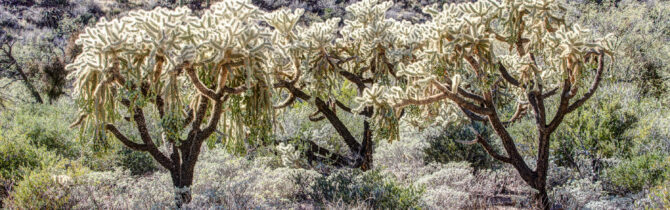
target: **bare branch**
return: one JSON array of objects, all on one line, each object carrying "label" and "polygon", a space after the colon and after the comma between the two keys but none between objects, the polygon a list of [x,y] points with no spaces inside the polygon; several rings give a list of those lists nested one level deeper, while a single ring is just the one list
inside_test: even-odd
[{"label": "bare branch", "polygon": [[471,119],[473,121],[477,121],[484,122],[488,120],[488,117],[486,116],[481,116],[472,112],[467,109],[463,108],[462,106],[458,106],[461,111],[465,113],[467,117]]},{"label": "bare branch", "polygon": [[113,134],[116,138],[126,146],[134,150],[143,151],[148,151],[148,146],[145,144],[139,144],[131,141],[124,135],[112,124],[107,124],[106,126],[105,124],[106,131],[107,130]]},{"label": "bare branch", "polygon": [[240,85],[240,86],[233,88],[229,88],[231,87],[224,86],[223,90],[225,93],[232,94],[238,94],[243,92],[247,90],[248,88],[244,85]]},{"label": "bare branch", "polygon": [[498,160],[507,163],[511,163],[513,162],[511,158],[503,156],[496,152],[490,144],[481,136],[479,132],[477,132],[474,128],[470,127],[471,131],[475,132],[476,137],[474,141],[475,141],[481,145],[489,155]]},{"label": "bare branch", "polygon": [[[146,126],[145,118],[142,109],[138,107],[134,107],[134,113],[133,118],[137,127],[137,129],[143,142],[146,147],[146,151],[148,151],[161,165],[167,169],[172,170],[174,165],[171,160],[158,150],[153,141],[150,135]],[[129,100],[124,99],[120,102],[129,109],[133,108],[131,105]]]},{"label": "bare branch", "polygon": [[555,115],[547,127],[547,131],[550,133],[554,131],[562,121],[564,116],[565,116],[568,106],[570,98],[569,93],[571,89],[571,83],[569,78],[565,78],[563,83],[562,92],[560,96],[560,101]]},{"label": "bare branch", "polygon": [[[458,90],[458,94],[459,94],[465,97],[473,100],[477,102],[482,103],[484,102],[484,98],[481,96],[470,92],[464,89],[459,87]],[[452,85],[450,80],[446,80],[447,86],[444,86],[449,90],[451,90]]]},{"label": "bare branch", "polygon": [[554,88],[548,92],[542,94],[541,100],[542,99],[544,99],[552,96],[556,94],[558,89],[558,87],[557,87],[555,88]]},{"label": "bare branch", "polygon": [[352,113],[352,112],[351,108],[347,106],[338,100],[335,100],[336,105],[341,109],[347,112]]},{"label": "bare branch", "polygon": [[202,141],[208,137],[214,132],[222,114],[222,109],[224,101],[222,100],[216,100],[218,101],[214,101],[214,106],[213,106],[211,111],[210,118],[207,125],[198,135],[197,141]]},{"label": "bare branch", "polygon": [[311,159],[316,159],[320,161],[325,162],[327,162],[322,159],[320,159],[316,156],[313,154],[317,154],[327,158],[336,166],[337,166],[341,167],[350,165],[352,161],[349,159],[336,153],[334,153],[328,150],[317,145],[317,144],[310,140],[301,140],[308,145],[307,156]]},{"label": "bare branch", "polygon": [[358,86],[359,91],[361,91],[366,88],[365,83],[362,78],[350,72],[344,71],[338,71],[338,73],[348,80]]},{"label": "bare branch", "polygon": [[[478,106],[462,98],[457,94],[452,93],[450,89],[442,84],[438,81],[434,79],[431,82],[446,95],[446,97],[450,99],[457,104],[475,113],[483,115],[487,115],[492,113],[492,110],[488,108]],[[483,102],[487,101],[482,98],[482,102]]]},{"label": "bare branch", "polygon": [[70,125],[69,128],[73,128],[80,125],[88,115],[89,114],[82,113],[77,119],[77,120]]},{"label": "bare branch", "polygon": [[422,105],[436,102],[441,100],[447,98],[447,96],[444,92],[442,93],[441,93],[419,99],[410,98],[404,99],[401,102],[394,104],[393,108],[401,108],[410,105]]}]

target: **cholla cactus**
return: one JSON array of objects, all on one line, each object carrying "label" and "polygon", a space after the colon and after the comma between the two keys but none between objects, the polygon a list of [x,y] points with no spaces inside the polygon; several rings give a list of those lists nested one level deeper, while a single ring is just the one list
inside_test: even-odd
[{"label": "cholla cactus", "polygon": [[[425,11],[433,16],[431,21],[419,24],[384,18],[392,3],[364,0],[347,7],[350,17],[344,20],[336,18],[306,26],[296,24],[304,10],[283,10],[267,13],[259,10],[247,1],[235,0],[214,4],[199,17],[186,8],[131,12],[127,17],[110,21],[104,19],[81,35],[77,43],[83,45],[84,52],[68,68],[74,71],[76,92],[82,108],[82,121],[102,139],[109,132],[130,148],[148,152],[171,172],[179,194],[177,203],[188,202],[191,195],[183,191],[191,185],[193,169],[201,145],[215,130],[220,120],[231,139],[269,139],[273,110],[289,106],[298,98],[315,106],[318,111],[309,117],[314,121],[327,119],[346,143],[353,157],[333,153],[308,140],[308,155],[317,159],[327,159],[340,166],[371,168],[373,139],[396,139],[400,118],[406,114],[415,125],[428,125],[434,119],[441,123],[469,120],[487,122],[500,137],[507,156],[497,153],[482,136],[468,143],[479,143],[495,158],[514,166],[525,181],[538,190],[542,202],[547,207],[545,184],[548,164],[549,137],[561,122],[564,115],[573,111],[593,95],[601,78],[605,54],[611,54],[612,44],[608,38],[592,39],[588,31],[566,22],[563,5],[553,0],[486,0],[473,3],[445,4],[441,12],[429,7]],[[537,168],[533,171],[523,160],[505,126],[522,117],[530,109],[534,113],[539,133]],[[173,149],[169,158],[157,149],[146,128],[143,110],[152,107],[161,118],[161,133]],[[365,117],[363,139],[358,141],[337,115],[338,110]],[[126,114],[130,114],[142,138],[142,143],[131,142],[113,125]],[[548,121],[544,100],[557,95],[560,102],[552,119]],[[594,83],[576,100],[585,76],[594,76]],[[510,119],[503,121],[499,105],[517,108]],[[356,90],[359,97],[341,102],[342,90]],[[272,94],[288,97],[277,105],[272,105]],[[205,118],[209,118],[206,127],[200,127]]]},{"label": "cholla cactus", "polygon": [[[408,65],[399,65],[398,76],[406,78],[407,85],[381,84],[368,94],[364,94],[357,100],[372,106],[391,106],[398,110],[408,107],[423,109],[421,117],[425,123],[432,119],[457,120],[451,112],[440,112],[439,110],[462,110],[462,116],[474,121],[480,121],[489,124],[501,139],[507,155],[500,154],[493,150],[487,140],[477,134],[477,139],[466,143],[479,143],[496,159],[514,166],[528,184],[539,191],[539,197],[544,208],[549,208],[545,189],[549,154],[549,137],[562,121],[563,117],[580,106],[593,95],[597,88],[603,72],[604,55],[611,55],[612,43],[609,38],[593,39],[588,30],[569,23],[563,15],[565,9],[558,1],[552,0],[486,0],[473,3],[445,4],[440,13],[430,7],[424,11],[432,15],[433,20],[414,27],[422,29],[425,36],[416,43],[421,48],[412,54],[413,59]],[[505,127],[523,116],[528,109],[532,110],[539,131],[537,169],[531,169],[518,152],[515,144]],[[546,114],[545,101],[555,95],[560,101],[555,114]],[[594,80],[587,91],[575,100],[584,86],[583,81],[588,76],[593,76]],[[508,114],[500,113],[500,106],[517,108],[508,120],[501,119]],[[437,117],[448,113],[449,117]]]},{"label": "cholla cactus", "polygon": [[[359,167],[365,170],[371,168],[373,136],[377,139],[392,140],[398,138],[398,122],[402,114],[384,103],[384,93],[397,89],[385,89],[385,86],[405,85],[404,79],[396,77],[397,65],[416,59],[412,53],[419,49],[424,35],[422,31],[428,29],[423,26],[385,18],[385,12],[392,6],[392,2],[381,2],[373,0],[357,2],[346,8],[352,17],[344,20],[334,18],[307,26],[295,25],[303,10],[290,11],[286,10],[276,11],[266,16],[267,22],[276,29],[273,35],[274,52],[271,66],[277,73],[275,79],[277,83],[276,87],[288,97],[277,108],[289,106],[298,98],[309,102],[317,108],[317,112],[310,116],[311,121],[327,120],[333,125],[353,155],[349,157],[332,152],[319,146],[314,142],[308,141],[308,154],[319,154],[313,157],[327,158],[337,166]],[[337,115],[338,110],[365,117],[363,139],[358,141]],[[344,97],[339,93],[345,90],[357,91],[360,100]],[[344,25],[339,27],[341,21]]]},{"label": "cholla cactus", "polygon": [[295,147],[294,146],[290,144],[280,143],[277,147],[277,149],[281,156],[282,164],[286,167],[293,167],[297,166],[300,159],[300,151],[296,151]]},{"label": "cholla cactus", "polygon": [[[187,7],[180,7],[174,10],[159,8],[149,11],[132,11],[128,16],[110,21],[103,19],[80,35],[76,43],[83,46],[83,53],[67,68],[73,71],[71,77],[76,78],[75,91],[81,110],[81,117],[75,125],[83,122],[87,130],[93,130],[97,140],[103,142],[108,134],[112,134],[125,145],[133,149],[148,152],[164,167],[170,171],[178,194],[177,205],[190,202],[190,186],[193,181],[193,172],[201,146],[217,128],[219,121],[224,122],[227,133],[231,139],[247,138],[255,132],[244,132],[245,130],[262,131],[269,129],[268,120],[272,115],[270,88],[271,82],[265,63],[270,49],[270,31],[257,23],[264,13],[246,0],[227,1],[213,5],[198,18]],[[144,113],[146,109],[156,110],[160,118],[163,140],[171,150],[171,154],[165,154],[158,149],[146,126]],[[135,142],[126,137],[115,125],[125,114],[127,121],[133,120],[143,142]],[[223,114],[224,109],[234,110]]]}]

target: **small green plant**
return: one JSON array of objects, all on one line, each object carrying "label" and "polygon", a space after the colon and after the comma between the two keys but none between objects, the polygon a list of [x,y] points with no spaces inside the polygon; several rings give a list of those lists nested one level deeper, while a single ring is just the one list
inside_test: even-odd
[{"label": "small green plant", "polygon": [[305,190],[310,198],[320,203],[341,201],[348,204],[353,204],[359,201],[364,201],[369,205],[375,208],[384,209],[416,209],[420,208],[419,201],[424,189],[411,186],[407,187],[402,186],[390,178],[383,176],[378,169],[365,172],[355,169],[344,169],[329,175],[316,178],[310,187],[310,190]]},{"label": "small green plant", "polygon": [[612,168],[607,169],[605,173],[606,181],[606,190],[619,194],[634,193],[661,184],[665,179],[664,175],[670,168],[667,156],[658,154],[646,154],[625,161]]}]

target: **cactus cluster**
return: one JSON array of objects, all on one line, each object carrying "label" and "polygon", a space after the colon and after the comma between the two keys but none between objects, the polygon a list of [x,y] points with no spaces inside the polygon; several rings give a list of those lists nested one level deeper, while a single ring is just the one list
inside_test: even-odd
[{"label": "cactus cluster", "polygon": [[[442,124],[469,120],[489,123],[501,138],[508,157],[499,154],[478,134],[474,143],[480,143],[494,158],[514,165],[524,179],[546,197],[545,185],[549,136],[562,121],[563,116],[583,104],[595,91],[602,75],[603,55],[611,55],[615,45],[610,37],[596,38],[589,31],[569,22],[563,5],[558,0],[483,0],[472,3],[444,4],[440,10],[435,7],[424,8],[433,19],[419,24],[386,18],[386,12],[392,5],[390,1],[364,0],[346,7],[349,16],[313,23],[307,26],[297,24],[303,9],[265,12],[252,5],[250,0],[232,0],[214,4],[198,17],[184,6],[173,10],[158,8],[151,11],[134,11],[125,17],[108,21],[104,19],[81,34],[77,43],[83,46],[83,54],[66,68],[74,71],[76,96],[80,99],[83,118],[101,134],[110,129],[119,138],[118,130],[111,125],[124,114],[119,111],[119,102],[125,106],[143,132],[142,108],[153,103],[161,117],[162,135],[188,156],[194,151],[181,147],[179,141],[186,139],[185,145],[198,145],[216,129],[220,120],[228,140],[245,140],[241,147],[254,140],[271,140],[274,110],[290,106],[299,98],[318,108],[309,118],[313,121],[328,120],[346,143],[353,157],[340,156],[308,141],[310,159],[329,159],[339,165],[359,167],[365,170],[371,168],[372,139],[398,139],[401,120],[420,126],[436,122]],[[521,117],[531,107],[535,114],[540,134],[537,169],[531,170],[520,155],[504,126]],[[363,140],[357,140],[337,115],[338,110],[365,117]],[[558,93],[562,89],[558,111],[548,125],[544,100]],[[578,101],[569,102],[579,91],[585,77],[595,75],[594,83]],[[500,105],[517,107],[511,120],[503,122],[495,108]],[[148,147],[153,144],[143,136],[145,144],[139,145],[120,139],[127,145],[152,152],[155,158],[163,159],[159,153]],[[342,90],[356,90],[357,97],[342,101],[338,100]],[[200,128],[204,116],[210,116],[207,128]],[[177,182],[176,187],[187,187],[192,180]],[[188,122],[194,123],[188,134],[182,131]],[[295,155],[289,146],[282,145],[280,150]],[[178,161],[163,160],[165,167]]]},{"label": "cactus cluster", "polygon": [[[445,4],[440,12],[431,6],[423,11],[432,15],[432,20],[419,24],[385,18],[385,13],[391,6],[392,2],[362,1],[348,6],[346,10],[352,16],[342,21],[339,17],[305,26],[296,24],[304,10],[263,12],[247,1],[218,2],[198,17],[184,6],[173,10],[160,8],[149,11],[134,11],[119,19],[99,21],[95,26],[87,28],[76,43],[83,46],[83,54],[66,68],[75,72],[70,76],[76,78],[75,95],[79,96],[85,119],[98,127],[119,119],[118,95],[122,93],[135,106],[143,106],[145,101],[159,95],[164,100],[166,112],[171,113],[164,124],[176,129],[182,120],[183,109],[197,107],[200,97],[211,97],[192,85],[185,70],[189,65],[205,86],[224,88],[226,84],[213,84],[228,80],[229,87],[243,86],[250,90],[252,86],[259,84],[266,87],[256,89],[264,93],[245,93],[261,100],[256,103],[245,103],[265,112],[270,112],[272,82],[284,80],[300,83],[300,87],[316,96],[332,98],[344,83],[339,71],[346,71],[372,80],[356,100],[354,111],[361,112],[364,107],[372,106],[381,110],[374,113],[379,123],[398,120],[399,109],[411,104],[428,104],[440,91],[437,84],[447,83],[453,91],[462,86],[472,86],[476,89],[492,85],[499,76],[496,70],[498,65],[504,65],[523,85],[508,91],[519,96],[519,101],[526,101],[524,92],[539,83],[549,88],[558,87],[566,69],[570,69],[572,80],[578,82],[580,73],[588,64],[580,61],[591,49],[611,49],[612,43],[607,41],[589,41],[585,30],[577,26],[568,25],[561,13],[564,9],[560,3],[551,0],[527,1],[498,1],[492,0],[460,4]],[[520,41],[541,60],[538,65],[531,63],[528,52],[514,52],[520,36],[527,37]],[[433,106],[419,113],[434,115],[438,120],[446,117],[440,114],[445,105]],[[246,135],[238,128],[235,134],[241,137]],[[145,85],[149,93],[138,94]],[[239,117],[227,123],[235,125]],[[271,28],[260,23],[265,21]]]}]

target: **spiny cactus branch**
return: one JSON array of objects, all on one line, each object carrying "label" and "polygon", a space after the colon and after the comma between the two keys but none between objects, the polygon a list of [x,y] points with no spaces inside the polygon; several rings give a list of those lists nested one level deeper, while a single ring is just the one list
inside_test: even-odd
[{"label": "spiny cactus branch", "polygon": [[129,100],[124,99],[120,102],[129,109],[133,108],[133,115],[132,117],[134,121],[138,131],[140,135],[140,137],[144,144],[146,151],[164,167],[169,170],[173,168],[173,162],[159,150],[154,143],[148,131],[145,120],[145,117],[142,109],[138,107],[132,107]]},{"label": "spiny cactus branch", "polygon": [[504,66],[500,63],[498,65],[498,69],[501,74],[501,76],[510,84],[519,87],[520,85],[519,81],[512,77]]},{"label": "spiny cactus branch", "polygon": [[602,74],[604,70],[604,52],[600,52],[598,56],[598,61],[596,73],[595,78],[591,86],[587,92],[581,98],[570,105],[566,111],[569,113],[575,110],[579,107],[583,105],[596,91],[602,78]]},{"label": "spiny cactus branch", "polygon": [[277,105],[274,105],[273,108],[277,109],[281,109],[286,107],[292,105],[296,98],[294,95],[290,94],[288,98],[285,100],[281,102]]},{"label": "spiny cactus branch", "polygon": [[198,77],[193,67],[190,65],[186,63],[187,64],[182,64],[179,66],[185,66],[180,68],[185,68],[185,72],[186,72],[190,80],[194,85],[199,92],[200,93],[205,96],[213,100],[217,100],[222,96],[217,94],[214,90],[207,88]]},{"label": "spiny cactus branch", "polygon": [[453,93],[450,87],[448,87],[438,81],[432,78],[431,83],[434,84],[442,93],[443,97],[440,98],[447,98],[451,100],[456,103],[456,104],[465,108],[472,112],[477,113],[475,114],[487,115],[492,113],[492,110],[488,107],[482,107],[474,104],[461,97],[458,93]]}]

